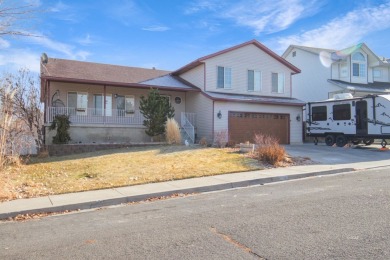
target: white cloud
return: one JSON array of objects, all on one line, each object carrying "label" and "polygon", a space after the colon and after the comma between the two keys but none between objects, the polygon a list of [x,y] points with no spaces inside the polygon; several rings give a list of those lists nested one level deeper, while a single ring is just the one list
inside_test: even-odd
[{"label": "white cloud", "polygon": [[33,37],[35,38],[30,38],[29,40],[44,47],[49,49],[60,53],[66,56],[66,58],[73,59],[79,59],[84,60],[91,54],[87,51],[75,50],[75,47],[64,43],[52,40],[46,37]]},{"label": "white cloud", "polygon": [[148,27],[143,27],[142,30],[156,32],[163,32],[169,30],[170,30],[170,28],[165,26],[150,26]]},{"label": "white cloud", "polygon": [[277,39],[279,50],[284,50],[291,44],[301,45],[325,48],[340,49],[356,44],[369,34],[374,32],[384,30],[390,28],[390,0],[387,3],[372,7],[359,8],[332,20],[326,24],[322,25],[320,28],[307,31],[297,35],[292,35]]},{"label": "white cloud", "polygon": [[222,2],[216,1],[204,0],[201,0],[193,2],[184,10],[185,15],[186,14],[192,14],[203,11],[214,11],[221,8],[222,4]]},{"label": "white cloud", "polygon": [[57,13],[60,12],[67,11],[65,10],[69,9],[69,6],[68,6],[61,1],[58,1],[56,4],[49,8],[49,11]]},{"label": "white cloud", "polygon": [[40,54],[33,52],[29,50],[21,49],[14,49],[10,50],[6,50],[8,51],[5,53],[0,53],[0,61],[1,59],[0,65],[2,70],[5,71],[16,71],[20,69],[21,68],[26,68],[30,70],[32,72],[39,72],[40,68]]},{"label": "white cloud", "polygon": [[235,21],[238,25],[247,26],[253,29],[256,36],[263,32],[270,33],[281,31],[287,28],[298,20],[316,13],[321,2],[314,0],[309,1],[299,0],[284,0],[276,1],[272,0],[256,1],[250,1],[244,0],[233,6],[224,12],[223,17],[229,18]]},{"label": "white cloud", "polygon": [[34,6],[37,7],[41,6],[42,4],[41,0],[24,0],[24,2],[28,5]]},{"label": "white cloud", "polygon": [[5,40],[0,38],[0,49],[5,49],[10,47],[10,43],[9,42]]},{"label": "white cloud", "polygon": [[77,39],[76,41],[80,44],[84,46],[90,45],[94,42],[93,41],[91,38],[90,34],[85,34],[87,35],[83,38]]},{"label": "white cloud", "polygon": [[230,1],[217,1],[199,0],[188,7],[185,11],[186,14],[192,14],[204,11],[208,11],[218,18],[233,20],[237,25],[248,27],[253,29],[255,35],[265,32],[266,33],[273,33],[286,29],[298,20],[316,13],[322,4],[322,0],[268,0],[256,1],[250,0]]}]

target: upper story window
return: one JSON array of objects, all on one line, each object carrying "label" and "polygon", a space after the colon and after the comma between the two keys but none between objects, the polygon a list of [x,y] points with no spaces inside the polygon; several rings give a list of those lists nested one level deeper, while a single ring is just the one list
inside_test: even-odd
[{"label": "upper story window", "polygon": [[296,57],[296,51],[293,51],[292,53],[292,57]]},{"label": "upper story window", "polygon": [[366,77],[366,59],[362,53],[358,52],[357,52],[352,55],[352,75],[356,77]]},{"label": "upper story window", "polygon": [[343,77],[348,77],[348,67],[346,63],[341,63],[340,66],[340,76]]},{"label": "upper story window", "polygon": [[231,89],[231,83],[232,81],[231,76],[232,78],[231,72],[231,68],[219,66],[217,68],[217,88]]},{"label": "upper story window", "polygon": [[382,76],[382,71],[379,69],[374,69],[373,72],[373,77],[376,78],[381,78]]},{"label": "upper story window", "polygon": [[275,93],[283,93],[284,91],[284,73],[272,73],[272,92]]},{"label": "upper story window", "polygon": [[248,70],[248,91],[260,91],[261,89],[261,73],[260,71],[252,70]]}]

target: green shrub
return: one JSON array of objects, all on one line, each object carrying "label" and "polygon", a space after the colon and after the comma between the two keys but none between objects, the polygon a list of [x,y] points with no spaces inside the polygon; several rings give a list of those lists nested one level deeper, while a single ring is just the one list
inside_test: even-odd
[{"label": "green shrub", "polygon": [[57,131],[56,135],[53,137],[53,141],[51,141],[55,144],[67,144],[71,139],[69,133],[70,124],[69,115],[56,115],[48,130],[52,130],[56,129]]}]

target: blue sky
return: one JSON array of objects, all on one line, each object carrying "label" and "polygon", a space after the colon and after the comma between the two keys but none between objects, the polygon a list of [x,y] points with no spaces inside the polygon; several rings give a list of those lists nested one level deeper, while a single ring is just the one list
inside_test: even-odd
[{"label": "blue sky", "polygon": [[280,55],[290,44],[294,44],[325,48],[341,49],[364,41],[377,55],[390,58],[390,0],[258,0],[196,0],[192,1],[174,0],[30,0],[18,0],[22,4],[34,4],[38,10],[44,10],[26,22],[22,28],[42,37],[0,37],[0,71],[10,71],[24,66],[35,72],[39,72],[39,57],[44,51],[50,57],[150,68],[155,67],[159,69],[174,70],[200,57],[214,52],[255,38]]}]

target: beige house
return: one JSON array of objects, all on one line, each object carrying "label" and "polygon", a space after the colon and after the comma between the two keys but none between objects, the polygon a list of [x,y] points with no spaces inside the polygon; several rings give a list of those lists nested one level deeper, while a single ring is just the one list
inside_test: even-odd
[{"label": "beige house", "polygon": [[42,100],[45,105],[46,144],[50,144],[54,131],[48,131],[48,126],[56,114],[69,114],[72,123],[70,133],[73,143],[111,143],[146,142],[150,140],[142,124],[144,119],[138,108],[141,95],[146,96],[151,88],[156,88],[169,99],[175,110],[175,118],[179,123],[186,139],[196,142],[204,136],[211,143],[217,136],[233,142],[252,141],[254,133],[274,134],[283,144],[302,143],[302,101],[292,98],[291,76],[301,71],[257,41],[253,40],[244,43],[198,59],[175,71],[168,71],[83,62],[51,58],[43,61],[41,65],[41,76]]}]

